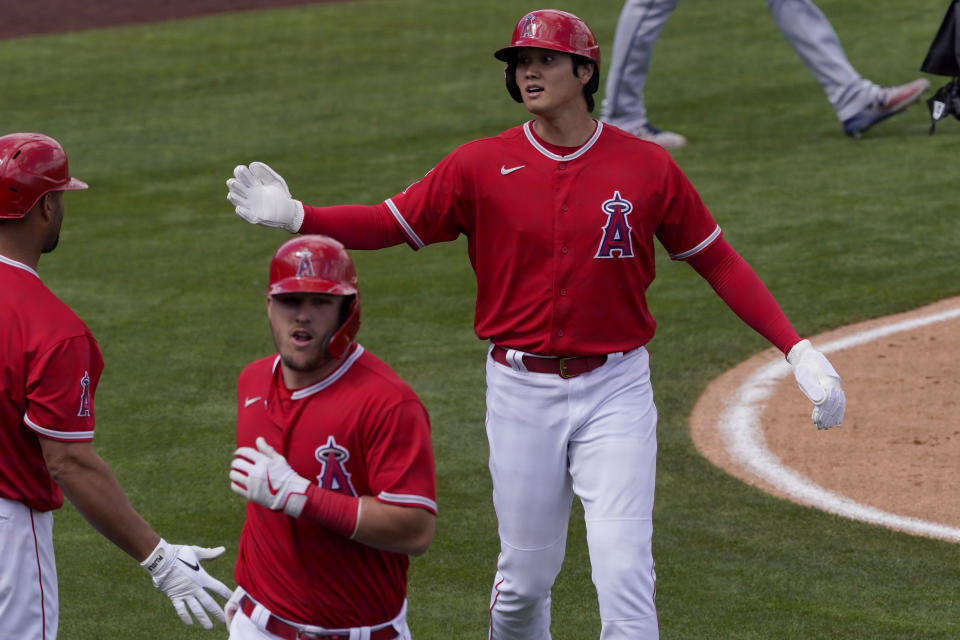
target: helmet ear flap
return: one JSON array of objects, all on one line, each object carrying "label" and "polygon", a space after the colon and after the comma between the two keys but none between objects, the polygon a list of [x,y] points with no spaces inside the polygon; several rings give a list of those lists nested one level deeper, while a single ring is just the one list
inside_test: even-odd
[{"label": "helmet ear flap", "polygon": [[355,294],[345,307],[345,317],[338,329],[327,337],[324,344],[324,350],[331,358],[338,359],[343,357],[354,340],[360,327],[360,307],[359,294]]}]

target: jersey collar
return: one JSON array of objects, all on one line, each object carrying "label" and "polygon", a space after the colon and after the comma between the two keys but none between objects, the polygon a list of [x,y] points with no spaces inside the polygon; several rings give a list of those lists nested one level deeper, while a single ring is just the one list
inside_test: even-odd
[{"label": "jersey collar", "polygon": [[532,146],[545,156],[556,161],[569,161],[577,158],[584,154],[593,146],[600,136],[603,128],[603,122],[597,121],[597,126],[593,134],[585,144],[572,153],[565,155],[560,155],[552,152],[541,144],[532,130],[532,125],[533,121],[526,121],[523,126],[523,130],[526,137]]},{"label": "jersey collar", "polygon": [[9,264],[7,265],[24,270],[30,273],[39,278],[39,274],[35,270],[28,266],[24,264],[6,257],[0,254],[0,263]]},{"label": "jersey collar", "polygon": [[[360,345],[355,343],[353,350],[341,364],[341,365],[325,378],[313,384],[290,393],[290,399],[296,401],[312,395],[328,387],[333,384],[338,380],[350,369],[353,364],[364,352],[364,348]],[[274,375],[277,375],[277,370],[280,366],[281,358],[279,354],[275,358],[272,368]],[[277,384],[283,385],[282,378],[277,377]]]}]

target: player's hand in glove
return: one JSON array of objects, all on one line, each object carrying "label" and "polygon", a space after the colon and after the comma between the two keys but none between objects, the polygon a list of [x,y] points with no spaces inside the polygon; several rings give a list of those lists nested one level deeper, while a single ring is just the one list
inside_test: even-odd
[{"label": "player's hand in glove", "polygon": [[259,162],[252,162],[249,166],[239,165],[234,169],[234,177],[226,181],[228,188],[227,200],[234,205],[237,215],[250,223],[270,227],[280,227],[292,233],[299,231],[304,218],[303,203],[292,198],[286,183],[282,177],[266,164]]},{"label": "player's hand in glove", "polygon": [[221,582],[208,574],[200,565],[200,561],[218,557],[225,551],[225,547],[207,548],[183,545],[170,545],[162,538],[156,548],[141,564],[151,575],[155,586],[162,590],[171,600],[179,616],[185,625],[194,624],[190,611],[205,629],[213,629],[213,624],[207,614],[208,611],[219,621],[225,624],[224,612],[215,600],[207,593],[206,588],[226,598],[230,598],[232,591]]},{"label": "player's hand in glove", "polygon": [[813,347],[809,340],[805,339],[793,346],[787,356],[788,362],[792,365],[794,374],[800,389],[815,405],[812,414],[812,419],[818,429],[827,429],[841,424],[844,416],[846,403],[844,393],[841,387],[841,379],[833,367],[824,355]]},{"label": "player's hand in glove", "polygon": [[236,450],[230,471],[231,489],[248,500],[274,510],[281,510],[293,517],[299,517],[307,500],[307,492],[310,482],[296,473],[290,466],[284,456],[274,450],[261,436],[256,439],[257,450],[250,447],[241,447]]}]

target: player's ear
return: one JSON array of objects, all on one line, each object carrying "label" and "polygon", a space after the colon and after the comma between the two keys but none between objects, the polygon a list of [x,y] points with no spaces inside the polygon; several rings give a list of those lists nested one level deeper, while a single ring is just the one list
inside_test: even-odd
[{"label": "player's ear", "polygon": [[53,191],[50,191],[41,196],[36,205],[39,214],[45,222],[49,222],[54,218],[57,208],[56,198]]},{"label": "player's ear", "polygon": [[583,61],[578,64],[577,71],[577,75],[581,82],[584,86],[589,83],[590,80],[596,71],[595,64],[590,61]]}]

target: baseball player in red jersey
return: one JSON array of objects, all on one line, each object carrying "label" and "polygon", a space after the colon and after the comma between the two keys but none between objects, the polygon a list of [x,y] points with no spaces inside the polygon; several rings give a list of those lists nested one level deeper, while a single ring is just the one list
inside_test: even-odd
[{"label": "baseball player in red jersey", "polygon": [[489,637],[496,639],[539,640],[550,638],[550,589],[562,565],[572,497],[577,494],[584,508],[593,579],[598,595],[602,639],[652,639],[660,637],[654,601],[655,579],[651,548],[656,454],[656,421],[646,345],[656,330],[644,294],[654,276],[654,238],[677,260],[686,261],[705,278],[736,314],[785,353],[805,394],[814,402],[813,420],[820,429],[840,424],[846,406],[838,375],[823,355],[799,337],[754,271],[731,247],[688,179],[663,148],[591,118],[599,77],[600,51],[593,33],[582,19],[560,10],[538,10],[524,16],[515,27],[511,44],[494,54],[506,64],[506,89],[535,119],[496,136],[459,146],[419,181],[377,206],[310,207],[292,198],[284,180],[266,164],[240,165],[228,183],[228,199],[245,221],[297,232],[330,234],[352,248],[375,249],[405,242],[414,249],[465,235],[478,286],[475,319],[476,335],[491,342],[486,364],[489,459],[501,545],[491,597]]},{"label": "baseball player in red jersey", "polygon": [[278,353],[246,366],[238,380],[237,450],[230,470],[231,488],[249,501],[235,573],[238,587],[227,606],[231,640],[315,638],[326,640],[409,640],[406,595],[408,555],[422,555],[432,540],[437,512],[434,468],[428,413],[414,392],[386,364],[354,341],[360,324],[360,299],[354,263],[339,242],[325,236],[304,236],[282,244],[272,259],[267,294],[267,312]]},{"label": "baseball player in red jersey", "polygon": [[200,567],[200,560],[218,556],[225,550],[167,544],[136,511],[108,465],[94,452],[94,397],[104,364],[97,342],[82,320],[44,285],[37,271],[40,255],[56,248],[64,212],[63,191],[87,189],[87,184],[70,176],[65,152],[56,140],[38,133],[15,133],[0,137],[0,335],[0,550],[0,638],[55,639],[58,627],[58,592],[52,535],[53,511],[61,507],[65,495],[99,532],[138,561],[152,575],[154,584],[168,594],[184,624],[192,624],[191,611],[205,628],[213,628],[207,612],[223,623],[225,614],[205,588],[228,598],[231,590]]}]

